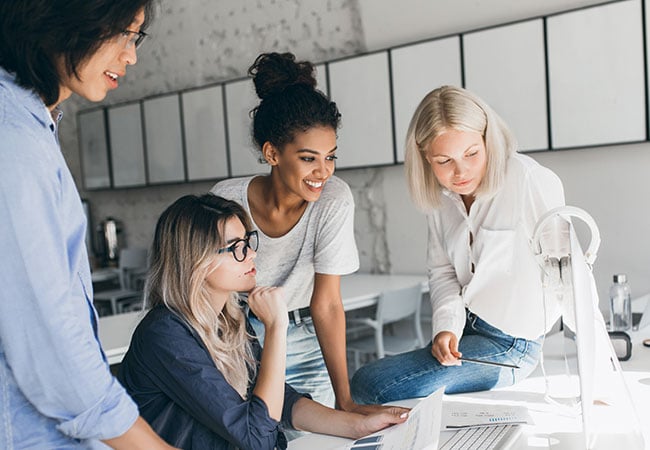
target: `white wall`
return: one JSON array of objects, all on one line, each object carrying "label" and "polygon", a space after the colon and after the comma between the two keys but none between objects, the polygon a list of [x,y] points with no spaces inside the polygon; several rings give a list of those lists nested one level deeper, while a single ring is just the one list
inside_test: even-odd
[{"label": "white wall", "polygon": [[[151,35],[138,52],[138,64],[127,69],[127,76],[120,80],[120,87],[109,94],[104,104],[112,104],[245,76],[248,68],[259,53],[267,51],[291,51],[299,58],[319,62],[361,52],[363,47],[356,2],[348,0],[308,1],[281,0],[272,2],[262,2],[255,0],[162,0],[156,19],[147,31]],[[215,182],[153,186],[142,188],[83,192],[81,182],[76,122],[76,110],[95,106],[74,96],[63,104],[64,116],[60,130],[60,139],[64,155],[83,196],[90,201],[91,212],[95,225],[109,215],[119,219],[124,223],[124,242],[130,246],[149,246],[157,218],[164,208],[183,194],[206,192]]]},{"label": "white wall", "polygon": [[368,51],[376,50],[439,36],[457,33],[527,18],[535,17],[588,5],[606,3],[607,0],[405,0],[398,1],[388,0],[358,0],[366,47]]},{"label": "white wall", "polygon": [[[593,216],[599,226],[602,242],[594,272],[601,301],[601,308],[606,309],[607,293],[613,273],[623,272],[628,274],[634,297],[650,291],[650,239],[646,236],[650,230],[650,144],[640,144],[568,151],[545,152],[532,154],[534,158],[557,173],[564,183],[567,203],[583,208]],[[454,0],[403,0],[399,2],[388,0],[359,0],[361,17],[366,45],[369,50],[378,49],[526,18],[603,2],[591,0],[492,0],[486,1]],[[407,200],[408,196],[401,168],[384,169],[384,187],[387,219],[386,230],[392,272],[409,272],[422,271],[425,260],[426,226],[422,218]]]},{"label": "white wall", "polygon": [[[119,89],[110,95],[106,102],[113,103],[242,76],[259,51],[290,50],[305,58],[318,62],[365,51],[378,49],[602,2],[593,0],[333,0],[281,1],[266,3],[249,0],[163,0],[163,8],[151,31],[152,37],[139,52],[139,64],[131,69]],[[603,240],[595,271],[601,302],[605,301],[607,288],[613,272],[627,272],[634,293],[639,294],[650,291],[650,242],[643,233],[650,228],[650,212],[646,207],[650,193],[650,144],[534,154],[535,158],[558,173],[564,183],[568,202],[589,211],[599,224]],[[424,272],[426,233],[424,219],[411,205],[403,178],[403,166],[385,168],[343,171],[338,174],[351,184],[357,204],[355,227],[363,271]],[[83,193],[90,201],[95,221],[111,215],[124,220],[128,245],[149,245],[155,221],[161,210],[181,195],[208,190],[211,182]],[[61,140],[64,153],[76,179],[80,179],[75,113],[79,107],[88,107],[87,102],[71,99],[63,104],[66,115],[61,127]]]}]

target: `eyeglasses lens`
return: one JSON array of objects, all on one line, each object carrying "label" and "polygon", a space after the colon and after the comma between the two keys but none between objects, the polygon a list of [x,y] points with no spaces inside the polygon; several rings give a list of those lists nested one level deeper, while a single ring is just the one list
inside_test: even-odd
[{"label": "eyeglasses lens", "polygon": [[256,251],[258,247],[258,237],[257,232],[253,231],[248,234],[247,238],[238,242],[235,246],[233,254],[236,260],[240,262],[244,261],[247,255],[249,247],[255,251]]}]

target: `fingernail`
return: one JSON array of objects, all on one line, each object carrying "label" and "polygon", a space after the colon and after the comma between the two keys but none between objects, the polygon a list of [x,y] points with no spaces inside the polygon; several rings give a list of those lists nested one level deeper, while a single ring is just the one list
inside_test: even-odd
[{"label": "fingernail", "polygon": [[408,413],[404,412],[406,413],[402,413],[400,416],[400,418],[404,418],[408,416]]}]

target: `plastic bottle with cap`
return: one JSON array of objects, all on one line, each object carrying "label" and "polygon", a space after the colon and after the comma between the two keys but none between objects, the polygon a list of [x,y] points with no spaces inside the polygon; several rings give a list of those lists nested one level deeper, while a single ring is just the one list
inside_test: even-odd
[{"label": "plastic bottle with cap", "polygon": [[610,331],[628,331],[632,326],[631,295],[631,291],[625,274],[615,274],[613,277],[613,283],[610,288]]}]

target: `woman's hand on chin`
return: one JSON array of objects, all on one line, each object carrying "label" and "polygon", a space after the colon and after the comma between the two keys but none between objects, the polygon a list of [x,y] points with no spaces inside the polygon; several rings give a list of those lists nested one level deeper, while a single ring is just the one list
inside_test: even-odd
[{"label": "woman's hand on chin", "polygon": [[267,328],[277,326],[287,328],[289,320],[288,317],[288,312],[284,295],[284,290],[280,287],[263,287],[257,286],[249,293],[248,300],[248,304],[252,311]]}]

